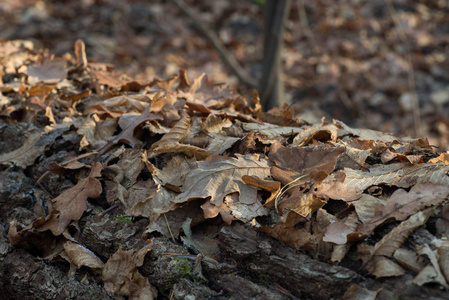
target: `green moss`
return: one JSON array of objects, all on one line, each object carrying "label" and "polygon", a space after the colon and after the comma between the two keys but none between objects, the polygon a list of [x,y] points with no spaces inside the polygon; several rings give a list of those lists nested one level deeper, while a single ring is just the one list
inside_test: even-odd
[{"label": "green moss", "polygon": [[176,257],[173,263],[176,269],[176,273],[170,275],[168,278],[170,280],[177,278],[189,277],[195,281],[195,279],[191,271],[191,268],[187,258],[180,258]]},{"label": "green moss", "polygon": [[124,222],[128,223],[132,223],[132,221],[131,217],[127,216],[122,214],[123,215],[117,215],[115,218],[116,221]]}]

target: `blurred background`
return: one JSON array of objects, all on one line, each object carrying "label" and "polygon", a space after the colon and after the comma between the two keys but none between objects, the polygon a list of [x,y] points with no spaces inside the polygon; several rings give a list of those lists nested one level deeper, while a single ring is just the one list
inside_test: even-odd
[{"label": "blurred background", "polygon": [[[359,0],[319,0],[313,1],[291,0],[283,36],[282,65],[282,79],[286,92],[285,98],[300,117],[312,122],[319,121],[322,116],[338,119],[353,127],[369,128],[399,135],[428,137],[431,144],[447,151],[449,142],[449,0],[382,0],[377,1]],[[73,55],[73,44],[78,39],[84,40],[88,59],[115,64],[116,71],[128,74],[138,79],[166,78],[178,74],[180,68],[187,69],[189,79],[206,72],[212,81],[227,83],[247,98],[251,98],[252,88],[239,80],[205,36],[193,26],[193,20],[179,9],[173,1],[141,0],[120,1],[116,0],[56,0],[48,1],[26,0],[0,0],[0,40],[24,39],[33,40],[36,49],[45,48],[57,55]],[[224,46],[252,78],[259,78],[262,72],[264,15],[265,0],[231,1],[183,0],[184,4],[195,13],[195,19],[217,35]]]}]

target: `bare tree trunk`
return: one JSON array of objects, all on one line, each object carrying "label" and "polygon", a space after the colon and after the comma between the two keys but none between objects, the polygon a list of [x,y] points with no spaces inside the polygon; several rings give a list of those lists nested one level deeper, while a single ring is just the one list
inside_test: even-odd
[{"label": "bare tree trunk", "polygon": [[261,97],[262,106],[266,110],[275,107],[281,106],[284,102],[284,89],[282,81],[282,63],[281,58],[282,42],[283,42],[282,38],[285,22],[290,6],[290,0],[267,0],[265,6],[265,17],[264,40],[264,53],[262,75],[259,85],[259,93]]}]

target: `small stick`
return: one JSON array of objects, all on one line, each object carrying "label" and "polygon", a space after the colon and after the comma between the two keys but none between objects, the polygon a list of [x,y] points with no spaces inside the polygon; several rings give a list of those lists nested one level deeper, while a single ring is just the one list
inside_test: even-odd
[{"label": "small stick", "polygon": [[118,205],[116,204],[108,208],[102,212],[97,215],[100,217],[101,217],[110,212],[118,207]]}]

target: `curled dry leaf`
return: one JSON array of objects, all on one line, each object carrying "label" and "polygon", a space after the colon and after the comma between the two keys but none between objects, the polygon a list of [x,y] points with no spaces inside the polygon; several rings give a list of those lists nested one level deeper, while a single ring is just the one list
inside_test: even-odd
[{"label": "curled dry leaf", "polygon": [[142,265],[144,256],[145,253],[151,249],[151,247],[147,246],[138,251],[128,250],[130,251],[124,251],[120,249],[109,258],[103,270],[102,276],[104,284],[104,287],[108,293],[116,294],[129,297],[130,300],[147,300],[156,299],[158,293],[156,288],[149,283],[148,279],[142,276],[138,271],[137,267]]},{"label": "curled dry leaf", "polygon": [[187,115],[180,119],[170,131],[166,134],[157,142],[153,144],[148,152],[148,156],[151,157],[158,153],[178,152],[182,152],[194,157],[202,158],[206,157],[210,154],[207,150],[197,147],[191,145],[183,144],[180,142],[188,135],[190,126],[190,117]]},{"label": "curled dry leaf", "polygon": [[47,217],[43,220],[36,220],[33,224],[38,226],[37,230],[40,231],[50,230],[56,236],[61,234],[72,220],[78,221],[87,208],[87,198],[96,198],[102,193],[102,187],[100,181],[96,177],[101,177],[102,163],[97,163],[92,166],[90,174],[87,178],[80,179],[74,187],[70,188],[54,199],[49,204],[52,209]]},{"label": "curled dry leaf", "polygon": [[364,223],[359,229],[359,232],[365,235],[369,235],[378,226],[388,221],[394,220],[401,221],[405,219],[426,207],[438,205],[449,195],[449,186],[445,186],[430,184],[417,184],[408,192],[402,189],[399,189],[394,192],[388,201],[387,205],[378,204],[377,208],[374,214],[374,218],[368,222]]},{"label": "curled dry leaf", "polygon": [[427,283],[437,283],[441,284],[444,288],[449,288],[449,286],[443,274],[439,264],[438,259],[435,253],[428,244],[418,246],[418,251],[420,255],[424,255],[430,260],[430,264],[423,269],[421,271],[412,282],[420,286]]},{"label": "curled dry leaf", "polygon": [[82,245],[72,240],[68,240],[62,244],[65,252],[78,269],[84,266],[95,269],[99,269],[103,268],[104,264],[94,253]]}]

